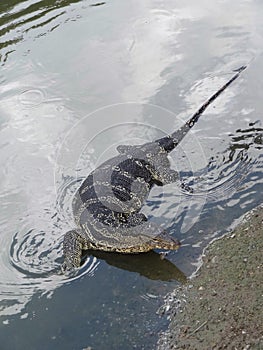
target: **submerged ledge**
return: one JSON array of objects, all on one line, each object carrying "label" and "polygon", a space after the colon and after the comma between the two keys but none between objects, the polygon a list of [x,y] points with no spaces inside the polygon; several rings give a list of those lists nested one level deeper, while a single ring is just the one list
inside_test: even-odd
[{"label": "submerged ledge", "polygon": [[263,275],[262,271],[263,263],[263,205],[246,214],[240,225],[221,239],[214,241],[205,251],[203,258],[203,264],[194,278],[190,279],[186,285],[180,287],[168,297],[164,310],[169,310],[167,314],[170,319],[169,329],[159,337],[157,350],[182,349],[199,350],[240,349],[244,350],[253,349],[263,349],[263,336],[262,332],[263,316]]}]

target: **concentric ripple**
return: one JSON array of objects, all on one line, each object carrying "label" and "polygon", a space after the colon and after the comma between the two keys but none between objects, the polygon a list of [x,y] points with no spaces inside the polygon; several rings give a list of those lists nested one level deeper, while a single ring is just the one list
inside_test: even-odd
[{"label": "concentric ripple", "polygon": [[9,261],[4,264],[2,271],[2,280],[0,284],[1,292],[1,299],[6,302],[1,304],[0,314],[5,316],[20,313],[35,293],[47,294],[50,298],[56,288],[59,288],[62,284],[67,283],[73,280],[78,279],[85,275],[92,276],[97,268],[99,263],[95,257],[88,257],[82,267],[69,276],[62,275],[60,267],[62,261],[61,256],[62,255],[61,248],[62,247],[61,240],[47,232],[32,229],[24,234],[17,232],[13,238],[10,247]]},{"label": "concentric ripple", "polygon": [[[1,237],[1,247],[7,253],[2,258],[0,289],[1,304],[0,315],[8,317],[13,314],[21,313],[24,307],[36,293],[45,294],[50,297],[56,289],[65,283],[81,278],[85,275],[92,277],[99,264],[97,257],[88,256],[81,268],[66,276],[61,273],[63,233],[70,229],[72,224],[71,211],[71,202],[72,196],[78,183],[69,180],[64,182],[58,193],[57,209],[46,209],[45,213],[41,213],[41,219],[38,212],[32,212],[20,220],[19,230],[13,234],[10,241],[4,236]],[[37,227],[32,227],[32,223],[38,221]],[[4,223],[0,226],[4,229]]]},{"label": "concentric ripple", "polygon": [[[42,231],[38,232],[32,229],[22,236],[21,233],[16,233],[13,238],[10,249],[10,257],[12,266],[18,270],[21,273],[35,278],[39,277],[44,278],[48,276],[53,272],[57,272],[59,268],[59,264],[60,263],[56,262],[57,257],[61,255],[61,246],[60,242],[56,242],[48,241],[47,237],[50,237],[46,233]],[[53,262],[54,266],[51,265]]]}]

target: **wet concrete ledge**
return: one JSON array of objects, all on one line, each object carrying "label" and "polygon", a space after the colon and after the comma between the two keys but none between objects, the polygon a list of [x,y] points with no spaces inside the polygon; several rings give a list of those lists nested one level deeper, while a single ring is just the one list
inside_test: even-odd
[{"label": "wet concrete ledge", "polygon": [[203,259],[204,263],[194,278],[190,279],[187,285],[181,287],[168,297],[164,307],[170,320],[170,325],[168,331],[161,335],[158,344],[158,350],[180,349],[203,350],[235,349],[239,350],[258,349],[263,349],[263,275],[262,271],[263,263],[263,205],[246,215],[241,224],[221,239],[214,242],[206,249]]}]

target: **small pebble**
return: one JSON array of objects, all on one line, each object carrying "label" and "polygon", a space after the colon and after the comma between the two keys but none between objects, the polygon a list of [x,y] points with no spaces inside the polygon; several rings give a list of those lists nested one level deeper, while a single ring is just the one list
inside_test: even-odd
[{"label": "small pebble", "polygon": [[214,256],[211,260],[212,263],[214,264],[218,262],[218,257],[216,256]]}]

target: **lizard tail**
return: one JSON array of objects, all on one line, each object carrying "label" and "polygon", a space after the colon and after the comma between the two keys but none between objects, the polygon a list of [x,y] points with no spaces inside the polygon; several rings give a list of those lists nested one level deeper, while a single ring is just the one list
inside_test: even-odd
[{"label": "lizard tail", "polygon": [[238,78],[241,72],[245,69],[246,69],[246,66],[241,66],[241,67],[233,71],[237,73],[225,84],[205,102],[194,114],[183,126],[170,135],[168,135],[156,141],[168,152],[172,151],[180,142],[188,132],[197,122],[200,117],[206,109],[224,90],[234,81]]}]

